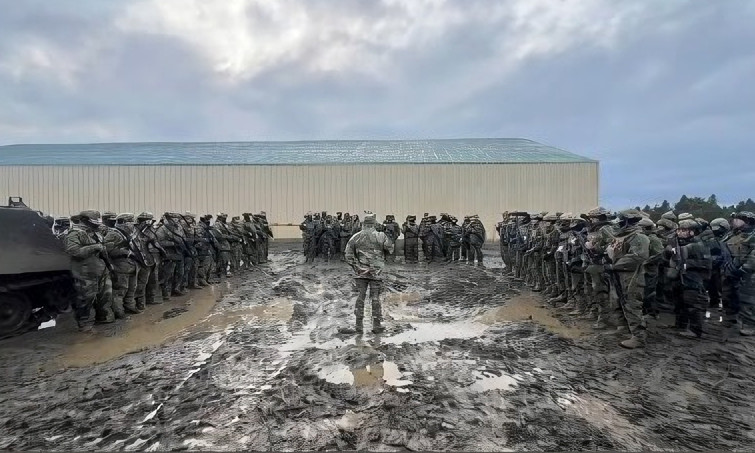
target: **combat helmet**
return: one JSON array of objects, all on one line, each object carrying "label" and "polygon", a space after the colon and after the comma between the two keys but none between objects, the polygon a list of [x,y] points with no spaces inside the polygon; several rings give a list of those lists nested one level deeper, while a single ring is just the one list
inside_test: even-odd
[{"label": "combat helmet", "polygon": [[144,220],[154,220],[154,216],[152,212],[151,212],[146,211],[139,214],[136,219],[140,222]]},{"label": "combat helmet", "polygon": [[686,212],[684,213],[679,214],[678,218],[677,218],[680,223],[683,220],[694,220],[694,216],[691,214]]},{"label": "combat helmet", "polygon": [[755,213],[754,213],[750,211],[738,211],[740,212],[732,213],[731,217],[734,218],[738,218],[749,222],[750,223],[755,223]]},{"label": "combat helmet", "polygon": [[605,208],[600,206],[594,208],[589,211],[588,210],[587,216],[591,218],[596,218],[602,216],[610,217],[611,213],[611,212]]},{"label": "combat helmet", "polygon": [[661,218],[664,219],[671,220],[669,221],[675,222],[677,221],[677,217],[675,213],[672,211],[667,211],[666,213],[662,214]]},{"label": "combat helmet", "polygon": [[133,223],[134,221],[134,214],[132,213],[122,213],[117,215],[115,219],[117,224],[118,223]]},{"label": "combat helmet", "polygon": [[697,230],[700,228],[700,224],[692,218],[693,219],[687,218],[683,219],[680,219],[678,223],[678,228],[680,229]]},{"label": "combat helmet", "polygon": [[729,223],[726,219],[722,218],[715,218],[710,223],[710,227],[714,232],[725,233],[730,231],[731,227]]},{"label": "combat helmet", "polygon": [[101,215],[99,211],[95,210],[85,210],[78,213],[78,218],[80,223],[86,224],[99,227],[98,226],[102,225],[101,220]]},{"label": "combat helmet", "polygon": [[554,212],[550,212],[542,218],[544,219],[542,220],[549,222],[554,222],[558,220],[559,220],[559,214],[558,214]]},{"label": "combat helmet", "polygon": [[649,217],[644,217],[643,215],[643,217],[638,223],[638,225],[642,228],[647,230],[651,230],[655,229],[656,225]]}]

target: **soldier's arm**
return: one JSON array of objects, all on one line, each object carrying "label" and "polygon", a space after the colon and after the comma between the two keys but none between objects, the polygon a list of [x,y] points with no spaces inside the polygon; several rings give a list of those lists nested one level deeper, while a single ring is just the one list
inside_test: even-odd
[{"label": "soldier's arm", "polygon": [[348,242],[344,254],[344,258],[347,263],[351,266],[355,266],[356,262],[355,253],[356,255],[355,243],[354,238],[357,236],[353,236]]},{"label": "soldier's arm", "polygon": [[749,275],[755,273],[755,236],[751,234],[749,242],[750,248],[750,252],[743,258],[742,271]]},{"label": "soldier's arm", "polygon": [[117,258],[129,255],[129,250],[126,248],[120,246],[122,241],[122,239],[118,233],[111,230],[107,234],[103,240],[105,246],[108,254],[112,258]]},{"label": "soldier's arm", "polygon": [[80,234],[69,234],[65,240],[65,248],[67,253],[74,258],[79,259],[85,259],[99,253],[103,248],[100,244],[82,245]]},{"label": "soldier's arm", "polygon": [[630,248],[628,253],[616,261],[612,266],[614,270],[623,271],[633,271],[643,264],[649,257],[649,241],[647,237],[643,235],[635,235],[630,241]]}]

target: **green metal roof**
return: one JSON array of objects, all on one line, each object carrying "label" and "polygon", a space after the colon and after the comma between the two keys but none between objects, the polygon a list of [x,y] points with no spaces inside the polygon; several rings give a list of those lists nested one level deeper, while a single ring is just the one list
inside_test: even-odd
[{"label": "green metal roof", "polygon": [[487,139],[389,140],[288,141],[251,142],[153,143],[50,144],[25,144],[0,146],[0,165],[323,165],[346,164],[412,164],[433,163],[437,164],[484,163],[578,163],[597,161],[529,140],[512,138],[493,138]]}]

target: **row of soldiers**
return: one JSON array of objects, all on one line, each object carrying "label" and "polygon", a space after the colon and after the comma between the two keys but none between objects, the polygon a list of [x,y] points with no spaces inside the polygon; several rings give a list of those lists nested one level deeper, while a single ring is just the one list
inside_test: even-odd
[{"label": "row of soldiers", "polygon": [[[478,215],[465,216],[462,225],[458,225],[458,219],[447,213],[441,213],[439,221],[437,216],[425,213],[418,225],[416,215],[409,215],[401,226],[396,222],[394,215],[387,214],[382,224],[376,224],[376,230],[384,233],[394,244],[403,234],[404,242],[404,259],[406,263],[417,263],[419,259],[420,241],[424,259],[432,263],[436,258],[452,261],[466,260],[471,263],[476,261],[481,267],[483,263],[482,247],[486,238],[485,228]],[[305,262],[313,262],[317,256],[322,257],[326,262],[344,252],[346,245],[351,237],[363,228],[358,215],[338,212],[335,217],[324,211],[320,213],[307,213],[299,226],[302,233]],[[391,263],[395,259],[393,253],[388,253],[385,259]]]},{"label": "row of soldiers", "polygon": [[709,222],[686,213],[677,215],[672,211],[665,213],[658,222],[653,222],[646,213],[636,210],[621,211],[617,216],[600,206],[583,215],[575,216],[570,213],[504,213],[497,227],[505,273],[549,297],[548,303],[595,320],[594,329],[629,329],[631,337],[621,342],[621,346],[632,349],[646,345],[647,318],[667,313],[674,313],[674,326],[683,337],[699,338],[703,337],[706,311],[719,306],[723,311],[724,340],[736,331],[745,336],[755,335],[755,214],[745,211],[733,213],[730,221],[719,217]]},{"label": "row of soldiers", "polygon": [[[64,242],[66,251],[72,256],[72,271],[77,293],[75,314],[80,330],[89,331],[94,323],[109,323],[126,316],[143,312],[146,305],[160,304],[174,296],[184,296],[188,289],[197,289],[216,283],[233,274],[267,262],[269,240],[273,237],[264,212],[256,214],[245,213],[228,221],[228,214],[219,213],[211,225],[213,216],[208,214],[198,217],[192,213],[165,212],[158,222],[150,211],[139,214],[105,212],[103,216],[96,210],[86,210],[69,218],[57,218],[52,231]],[[96,317],[91,318],[92,309]]]}]

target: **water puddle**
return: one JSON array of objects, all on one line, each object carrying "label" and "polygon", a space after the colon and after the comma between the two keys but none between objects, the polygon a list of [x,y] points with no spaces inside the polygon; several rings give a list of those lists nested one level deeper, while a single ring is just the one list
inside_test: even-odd
[{"label": "water puddle", "polygon": [[406,343],[415,344],[429,342],[441,341],[445,339],[462,339],[478,337],[488,328],[488,325],[477,322],[468,322],[438,323],[411,323],[413,329],[405,331],[389,337],[382,338],[382,343],[389,344],[397,344]]},{"label": "water puddle", "polygon": [[[188,327],[198,323],[206,317],[215,304],[220,294],[220,288],[209,287],[199,290],[192,291],[189,296],[178,298],[168,303],[154,306],[148,306],[146,311],[140,314],[131,316],[122,327],[123,331],[111,336],[94,335],[77,337],[75,341],[63,354],[60,358],[61,365],[67,367],[81,367],[99,363],[103,363],[129,353],[160,345],[176,335]],[[179,316],[163,319],[163,313],[177,307],[183,307],[187,310]]]},{"label": "water puddle", "polygon": [[478,370],[473,373],[476,379],[476,381],[467,388],[471,391],[480,393],[493,390],[501,390],[505,391],[510,390],[517,386],[518,384],[516,377],[503,374],[499,376],[489,372],[483,372]]},{"label": "water puddle", "polygon": [[492,309],[477,318],[478,322],[490,325],[502,322],[527,321],[530,320],[542,326],[547,330],[562,337],[574,339],[579,337],[584,334],[584,330],[576,326],[567,326],[552,315],[549,309],[541,306],[543,302],[536,297],[529,295],[523,295],[507,301],[506,305]]},{"label": "water puddle", "polygon": [[269,303],[230,310],[225,310],[213,314],[202,323],[201,328],[207,327],[224,329],[233,324],[240,322],[250,323],[256,321],[264,321],[285,322],[291,319],[293,312],[293,303],[288,297],[277,297],[272,299]]},{"label": "water puddle", "polygon": [[357,387],[375,387],[386,385],[393,387],[403,387],[412,384],[411,380],[403,379],[406,373],[402,373],[394,362],[384,361],[372,364],[362,368],[351,368],[344,364],[330,365],[322,367],[318,372],[318,377],[328,382],[335,384],[345,384]]}]

